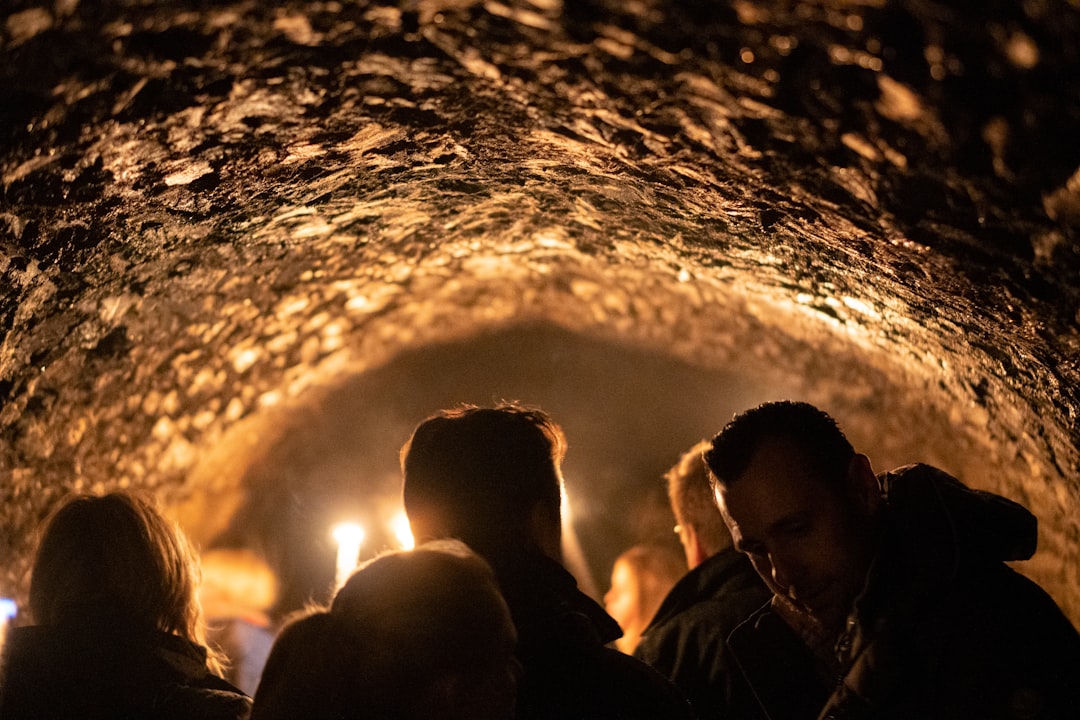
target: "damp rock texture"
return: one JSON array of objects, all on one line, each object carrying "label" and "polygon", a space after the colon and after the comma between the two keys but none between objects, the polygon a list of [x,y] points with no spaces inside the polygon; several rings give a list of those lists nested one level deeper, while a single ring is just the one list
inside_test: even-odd
[{"label": "damp rock texture", "polygon": [[799,396],[827,407],[879,464],[935,461],[973,485],[1007,493],[1041,517],[1040,552],[1022,567],[1080,621],[1080,71],[1080,12],[1074,2],[886,2],[686,2],[655,0],[172,2],[141,0],[13,1],[0,16],[0,592],[22,594],[33,530],[58,497],[74,489],[144,488],[159,494],[201,542],[212,542],[239,509],[257,506],[266,472],[251,472],[296,414],[411,351],[532,326],[608,344],[613,368],[623,347],[734,376],[749,401]]}]

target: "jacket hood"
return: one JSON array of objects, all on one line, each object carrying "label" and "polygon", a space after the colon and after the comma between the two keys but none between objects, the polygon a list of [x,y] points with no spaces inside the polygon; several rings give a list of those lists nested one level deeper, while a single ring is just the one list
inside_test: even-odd
[{"label": "jacket hood", "polygon": [[1037,544],[1037,521],[1034,515],[1018,503],[989,492],[969,488],[944,471],[921,463],[899,468],[879,476],[885,500],[889,535],[900,540],[902,556],[926,569],[928,565],[944,570],[963,562],[986,562],[1027,560],[1034,554]]}]

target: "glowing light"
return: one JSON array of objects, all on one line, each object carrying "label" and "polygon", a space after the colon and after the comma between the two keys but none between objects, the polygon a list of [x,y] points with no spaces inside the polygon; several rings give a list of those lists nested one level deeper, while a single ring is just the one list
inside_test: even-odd
[{"label": "glowing light", "polygon": [[333,530],[333,536],[338,545],[336,569],[336,580],[335,589],[339,588],[344,584],[355,568],[358,561],[360,548],[363,543],[366,533],[361,525],[347,522],[336,525]]},{"label": "glowing light", "polygon": [[572,502],[564,484],[561,489],[561,513],[563,562],[579,580],[579,584],[584,592],[597,598],[601,595],[592,579],[589,569],[589,565],[577,534],[574,520],[576,508]]},{"label": "glowing light", "polygon": [[399,545],[406,550],[412,550],[415,546],[415,542],[407,516],[404,512],[400,512],[391,520],[390,525],[392,531]]},{"label": "glowing light", "polygon": [[5,597],[0,597],[0,649],[1,651],[5,643],[8,630],[17,614],[17,607],[16,603],[13,599]]}]

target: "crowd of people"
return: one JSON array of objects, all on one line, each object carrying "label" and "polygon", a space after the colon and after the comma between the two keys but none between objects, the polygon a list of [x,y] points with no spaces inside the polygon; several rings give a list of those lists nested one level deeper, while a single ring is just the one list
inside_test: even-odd
[{"label": "crowd of people", "polygon": [[[664,478],[683,554],[647,543],[627,550],[615,563],[605,607],[580,590],[562,557],[563,431],[544,411],[515,404],[447,409],[421,422],[401,449],[402,497],[417,548],[381,554],[358,568],[327,605],[305,608],[271,632],[265,612],[275,589],[257,559],[231,553],[207,558],[206,586],[200,590],[200,557],[152,499],[129,491],[69,498],[45,521],[32,567],[25,621],[9,631],[0,660],[0,719],[417,720],[908,720],[1062,720],[1076,717],[1080,703],[1080,634],[1045,591],[1007,564],[1032,557],[1036,542],[1036,518],[1017,502],[966,486],[938,468],[916,464],[878,474],[828,414],[807,403],[780,400],[739,413],[712,438],[689,448]],[[226,635],[209,639],[206,614],[246,619],[231,629],[263,637],[254,672],[232,651],[233,673],[227,675]],[[214,567],[243,567],[253,589],[229,592],[229,583],[214,585]]]}]

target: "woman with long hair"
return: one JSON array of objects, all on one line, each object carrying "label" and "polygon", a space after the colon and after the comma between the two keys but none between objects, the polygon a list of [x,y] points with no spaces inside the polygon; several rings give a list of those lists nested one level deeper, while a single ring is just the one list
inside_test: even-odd
[{"label": "woman with long hair", "polygon": [[246,717],[251,700],[220,678],[218,657],[205,647],[205,629],[197,595],[199,572],[197,558],[182,531],[164,517],[151,500],[131,493],[115,492],[100,496],[78,495],[66,500],[45,524],[32,568],[28,609],[34,625],[15,628],[9,636],[0,668],[0,716],[6,720],[26,718],[200,718],[230,720]]},{"label": "woman with long hair", "polygon": [[616,648],[627,654],[632,654],[641,640],[642,634],[649,625],[668,593],[687,572],[685,560],[677,550],[665,545],[642,544],[633,546],[619,555],[613,565],[610,588],[604,597],[605,610],[618,622],[624,635],[614,641]]}]

